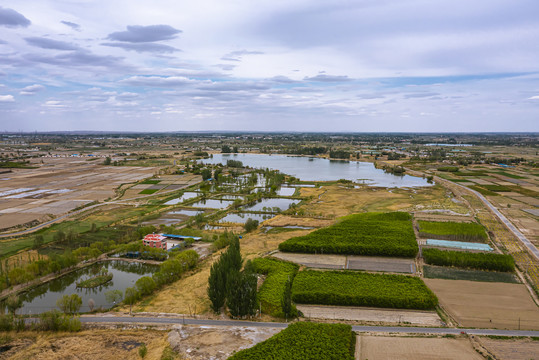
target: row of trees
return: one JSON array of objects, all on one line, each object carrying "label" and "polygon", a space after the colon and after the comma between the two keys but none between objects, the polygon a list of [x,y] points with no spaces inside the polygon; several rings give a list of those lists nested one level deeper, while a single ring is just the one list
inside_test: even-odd
[{"label": "row of trees", "polygon": [[232,241],[228,248],[212,266],[210,270],[207,292],[211,302],[211,307],[214,312],[219,313],[226,306],[233,317],[242,317],[255,315],[257,307],[257,277],[252,271],[249,263],[242,272],[243,260],[240,251],[239,237],[235,237]]}]

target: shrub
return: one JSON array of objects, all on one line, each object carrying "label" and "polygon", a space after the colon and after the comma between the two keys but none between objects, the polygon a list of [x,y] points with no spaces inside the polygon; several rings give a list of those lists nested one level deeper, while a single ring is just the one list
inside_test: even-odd
[{"label": "shrub", "polygon": [[[268,258],[257,258],[252,261],[252,267],[255,272],[267,275],[267,276],[258,294],[262,312],[279,317],[286,317],[282,307],[283,299],[286,292],[287,280],[292,281],[297,272],[299,267],[295,264]],[[290,317],[297,317],[297,308],[292,304],[289,314]]]},{"label": "shrub", "polygon": [[476,253],[456,251],[447,251],[428,248],[430,249],[423,249],[422,253],[425,261],[427,264],[443,266],[451,266],[463,268],[468,268],[482,270],[486,270],[506,272],[513,272],[515,269],[514,259],[509,255],[489,253]]},{"label": "shrub", "polygon": [[402,212],[384,213],[373,212],[347,216],[343,218],[336,224],[310,233],[304,236],[291,238],[279,245],[279,250],[289,252],[318,253],[387,256],[414,257],[418,251],[418,247],[412,225],[411,216],[407,213]]},{"label": "shrub", "polygon": [[485,242],[489,239],[482,225],[475,223],[440,222],[418,220],[419,230],[419,235],[422,237],[427,237],[439,239],[450,240]]},{"label": "shrub", "polygon": [[279,333],[264,341],[248,349],[243,350],[230,357],[229,360],[260,360],[264,359],[281,360],[354,360],[355,343],[356,337],[352,330],[350,325],[336,324],[322,324],[306,322],[297,322],[290,325]]},{"label": "shrub", "polygon": [[402,275],[375,274],[347,271],[317,271],[309,270],[298,273],[294,280],[292,288],[292,296],[295,303],[353,306],[365,306],[389,308],[422,309],[433,309],[438,302],[436,297],[420,278]]}]

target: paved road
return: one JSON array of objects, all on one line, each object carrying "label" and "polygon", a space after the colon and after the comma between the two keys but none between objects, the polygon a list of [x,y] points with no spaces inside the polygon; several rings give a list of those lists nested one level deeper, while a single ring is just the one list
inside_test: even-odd
[{"label": "paved road", "polygon": [[[80,319],[82,323],[121,323],[126,324],[130,323],[155,324],[172,324],[226,326],[264,327],[283,328],[287,327],[288,323],[272,322],[261,322],[234,320],[219,320],[199,319],[172,317],[137,317],[95,316],[82,316]],[[368,332],[420,333],[449,334],[459,334],[463,332],[474,335],[522,336],[539,336],[539,331],[517,330],[479,329],[432,328],[424,327],[399,327],[377,326],[352,326],[352,331]]]},{"label": "paved road", "polygon": [[539,251],[517,228],[496,208],[481,194],[474,190],[459,184],[454,184],[474,193],[481,201],[493,211],[496,215],[508,228],[512,232],[529,250],[539,261]]}]

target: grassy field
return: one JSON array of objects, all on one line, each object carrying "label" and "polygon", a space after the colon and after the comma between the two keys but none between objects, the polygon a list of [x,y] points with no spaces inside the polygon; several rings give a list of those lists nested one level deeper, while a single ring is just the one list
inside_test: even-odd
[{"label": "grassy field", "polygon": [[279,245],[279,250],[289,252],[340,254],[363,255],[413,257],[417,254],[418,248],[412,226],[411,217],[408,213],[395,212],[393,213],[367,213],[351,215],[343,218],[336,224],[313,232],[305,236],[292,238]]},{"label": "grassy field", "polygon": [[515,271],[515,264],[514,260],[510,255],[490,253],[476,253],[457,251],[448,251],[430,248],[423,249],[422,254],[426,263],[431,265],[446,266],[453,266],[455,267],[494,271],[511,272]]},{"label": "grassy field", "polygon": [[514,274],[505,272],[484,271],[476,270],[468,270],[434,266],[426,265],[423,268],[425,278],[433,278],[455,280],[464,280],[486,282],[519,283],[518,279]]},{"label": "grassy field", "polygon": [[159,190],[160,189],[145,189],[141,191],[140,190],[139,194],[153,194]]}]

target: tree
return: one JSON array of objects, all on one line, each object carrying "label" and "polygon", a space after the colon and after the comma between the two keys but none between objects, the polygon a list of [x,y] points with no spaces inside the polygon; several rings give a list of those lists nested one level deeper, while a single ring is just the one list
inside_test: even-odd
[{"label": "tree", "polygon": [[139,348],[138,352],[140,357],[142,358],[146,358],[145,357],[147,353],[147,348],[145,344],[143,342]]},{"label": "tree", "polygon": [[95,302],[91,297],[88,301],[88,306],[91,312],[92,310],[93,312],[93,310],[95,306]]},{"label": "tree", "polygon": [[110,290],[105,293],[105,298],[108,303],[116,304],[117,303],[121,302],[123,298],[123,294],[121,290]]},{"label": "tree", "polygon": [[40,247],[44,243],[44,239],[43,235],[39,234],[34,238],[33,245],[33,249],[36,249]]},{"label": "tree", "polygon": [[259,222],[258,220],[253,220],[252,218],[248,218],[244,226],[245,229],[247,233],[248,233],[258,228]]},{"label": "tree", "polygon": [[139,295],[136,289],[132,287],[129,287],[125,289],[124,298],[124,303],[130,306],[130,314],[132,314],[132,306],[138,299]]},{"label": "tree", "polygon": [[104,165],[110,165],[111,163],[111,158],[107,156],[104,161],[103,164]]},{"label": "tree", "polygon": [[281,305],[286,318],[287,318],[291,315],[292,309],[292,302],[291,295],[292,283],[290,279],[290,277],[289,276],[285,284],[285,290],[283,294],[283,296],[281,300]]},{"label": "tree", "polygon": [[257,305],[257,277],[252,273],[246,271],[240,272],[233,271],[228,274],[228,283],[227,306],[232,316],[237,317],[241,317],[249,315],[253,315],[256,313]]},{"label": "tree", "polygon": [[12,315],[14,318],[17,309],[19,309],[22,305],[22,300],[18,296],[13,294],[8,297],[6,301],[6,306],[8,310]]},{"label": "tree", "polygon": [[77,294],[73,294],[71,295],[65,295],[58,299],[56,303],[57,306],[66,314],[74,314],[79,311],[80,308],[82,304],[82,300],[80,296]]},{"label": "tree", "polygon": [[225,271],[223,262],[221,262],[220,259],[211,265],[210,274],[208,280],[208,288],[207,290],[208,296],[211,302],[211,307],[214,312],[219,313],[221,308],[225,305],[226,291],[226,284],[224,280],[224,273]]},{"label": "tree", "polygon": [[221,147],[222,153],[230,153],[231,151],[231,150],[230,146],[226,145],[224,145]]},{"label": "tree", "polygon": [[154,291],[156,287],[156,283],[155,282],[152,278],[148,276],[145,276],[138,279],[135,284],[136,288],[141,295],[143,296],[151,294]]},{"label": "tree", "polygon": [[201,175],[204,182],[205,181],[211,179],[212,175],[212,173],[211,169],[204,169],[201,171]]}]

